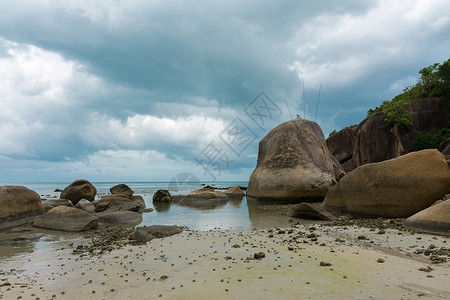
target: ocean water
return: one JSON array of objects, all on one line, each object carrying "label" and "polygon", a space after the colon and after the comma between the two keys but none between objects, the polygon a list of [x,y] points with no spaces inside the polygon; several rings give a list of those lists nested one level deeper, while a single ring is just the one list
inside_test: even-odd
[{"label": "ocean water", "polygon": [[[148,208],[153,208],[153,212],[143,213],[143,222],[139,225],[175,225],[187,227],[192,230],[211,230],[215,229],[234,230],[248,230],[254,228],[263,228],[271,226],[283,226],[287,225],[288,218],[272,211],[263,211],[258,209],[258,204],[254,203],[248,203],[246,197],[239,199],[232,199],[212,205],[191,207],[177,204],[154,205],[152,199],[155,192],[160,189],[168,189],[172,195],[184,194],[196,189],[200,188],[205,185],[210,185],[216,187],[245,186],[249,185],[247,181],[227,181],[205,182],[205,183],[186,181],[184,177],[179,180],[168,182],[121,182],[126,184],[133,190],[135,195],[142,195]],[[42,199],[59,198],[60,193],[54,191],[57,189],[63,190],[70,182],[24,182],[20,183],[0,183],[0,185],[22,185],[40,194]],[[119,183],[119,182],[92,182],[97,189],[98,197],[105,194],[109,193],[110,188]]]}]

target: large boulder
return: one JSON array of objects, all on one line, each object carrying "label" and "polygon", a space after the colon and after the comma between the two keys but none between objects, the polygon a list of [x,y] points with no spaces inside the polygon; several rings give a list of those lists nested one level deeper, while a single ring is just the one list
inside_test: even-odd
[{"label": "large boulder", "polygon": [[323,207],[328,210],[365,216],[396,217],[408,217],[429,206],[450,191],[450,170],[443,155],[436,149],[417,151],[400,157],[378,163],[372,163],[359,167],[345,176],[337,185],[331,188],[324,200]]},{"label": "large boulder", "polygon": [[39,194],[23,186],[0,186],[0,229],[16,226],[24,223],[34,216],[44,213],[44,209]]},{"label": "large boulder", "polygon": [[111,194],[121,194],[127,196],[132,196],[134,192],[132,189],[125,184],[118,184],[111,188],[110,189]]},{"label": "large boulder", "polygon": [[407,229],[411,229],[424,232],[439,234],[450,236],[450,201],[447,200],[432,206],[415,214],[407,219],[404,224]]},{"label": "large boulder", "polygon": [[302,201],[314,201],[323,199],[330,187],[337,183],[333,164],[333,160],[324,138],[322,130],[317,123],[303,119],[296,119],[284,123],[269,132],[259,143],[259,148],[257,165],[250,177],[247,193],[248,196],[260,199],[267,199],[279,202]]},{"label": "large boulder", "polygon": [[130,211],[106,211],[104,212],[97,213],[94,215],[98,218],[99,222],[112,224],[129,225],[137,225],[141,223],[142,221],[142,214],[136,212]]},{"label": "large boulder", "polygon": [[96,206],[96,212],[107,211],[105,210],[112,211],[132,211],[137,212],[146,207],[145,202],[141,196],[137,195],[129,197],[122,194],[113,194],[109,195],[103,195]]},{"label": "large boulder", "polygon": [[96,188],[88,181],[84,179],[78,179],[73,182],[62,191],[60,195],[60,199],[68,199],[75,205],[82,199],[86,199],[90,201],[94,200],[97,193]]},{"label": "large boulder", "polygon": [[85,211],[76,208],[64,206],[59,206],[54,208],[42,215],[36,218],[32,226],[43,228],[65,231],[83,231],[91,229],[94,229],[98,227],[98,218]]},{"label": "large boulder", "polygon": [[169,202],[170,200],[171,195],[169,191],[164,189],[159,189],[153,196],[153,202]]}]

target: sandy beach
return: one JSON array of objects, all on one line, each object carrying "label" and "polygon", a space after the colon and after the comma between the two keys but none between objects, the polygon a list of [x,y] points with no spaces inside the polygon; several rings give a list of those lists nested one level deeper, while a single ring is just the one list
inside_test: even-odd
[{"label": "sandy beach", "polygon": [[[78,243],[69,244],[56,250],[38,250],[13,257],[0,263],[0,299],[214,299],[428,299],[445,299],[450,297],[450,262],[432,264],[429,256],[414,253],[419,249],[443,249],[440,254],[448,255],[449,238],[424,234],[412,233],[395,229],[387,229],[383,232],[355,226],[334,226],[303,224],[284,229],[275,228],[240,231],[185,231],[178,235],[150,241],[145,245],[129,245],[102,255],[73,254]],[[261,259],[252,259],[260,251],[266,256]]]}]

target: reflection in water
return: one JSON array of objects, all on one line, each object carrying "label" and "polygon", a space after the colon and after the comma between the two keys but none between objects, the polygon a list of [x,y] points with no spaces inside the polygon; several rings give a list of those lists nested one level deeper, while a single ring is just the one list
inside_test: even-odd
[{"label": "reflection in water", "polygon": [[252,228],[256,228],[285,227],[291,227],[291,221],[290,223],[291,218],[278,212],[271,210],[263,210],[258,208],[261,203],[256,200],[251,198],[247,198],[247,202],[249,218]]},{"label": "reflection in water", "polygon": [[[202,200],[196,202],[191,199],[187,198],[177,204],[163,203],[152,203],[152,194],[144,194],[144,199],[148,208],[154,208],[153,212],[146,213],[142,214],[143,220],[140,225],[171,225],[186,226],[193,230],[211,230],[216,228],[227,230],[249,230],[254,228],[287,227],[291,225],[290,218],[275,211],[258,209],[260,202],[245,198],[217,199]],[[46,250],[57,249],[64,247],[71,243],[78,245],[87,243],[89,239],[84,237],[88,232],[79,233],[73,232],[67,232],[37,228],[27,225],[25,232],[12,232],[8,229],[0,230],[0,259],[7,258],[13,256],[22,255],[35,250]],[[14,242],[13,239],[25,234],[36,234],[39,233],[46,234],[39,239],[31,240],[26,240],[22,242]],[[295,222],[309,222],[295,218]]]},{"label": "reflection in water", "polygon": [[158,212],[164,212],[169,210],[170,208],[171,203],[169,202],[153,202],[154,211],[155,209]]},{"label": "reflection in water", "polygon": [[6,259],[13,256],[18,256],[32,252],[38,249],[54,249],[70,242],[86,242],[80,233],[76,232],[68,232],[38,228],[32,226],[29,224],[20,227],[21,231],[15,231],[15,229],[5,229],[0,231],[0,260]]},{"label": "reflection in water", "polygon": [[242,202],[243,198],[242,196],[236,197],[230,197],[229,195],[229,203],[231,207],[238,208],[240,207]]}]

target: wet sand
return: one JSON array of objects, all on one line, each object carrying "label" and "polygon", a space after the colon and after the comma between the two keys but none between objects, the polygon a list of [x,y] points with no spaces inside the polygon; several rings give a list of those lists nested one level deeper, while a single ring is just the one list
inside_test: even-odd
[{"label": "wet sand", "polygon": [[[78,243],[68,244],[58,249],[42,249],[12,257],[0,262],[0,299],[208,299],[441,299],[450,298],[450,263],[431,264],[428,256],[413,253],[419,249],[450,247],[450,238],[423,234],[413,234],[395,229],[386,229],[384,234],[365,228],[350,226],[299,225],[294,228],[278,229],[263,229],[244,231],[187,231],[175,236],[150,241],[145,245],[135,246],[129,245],[100,256],[72,254]],[[260,251],[266,256],[259,260],[247,259]]]}]

